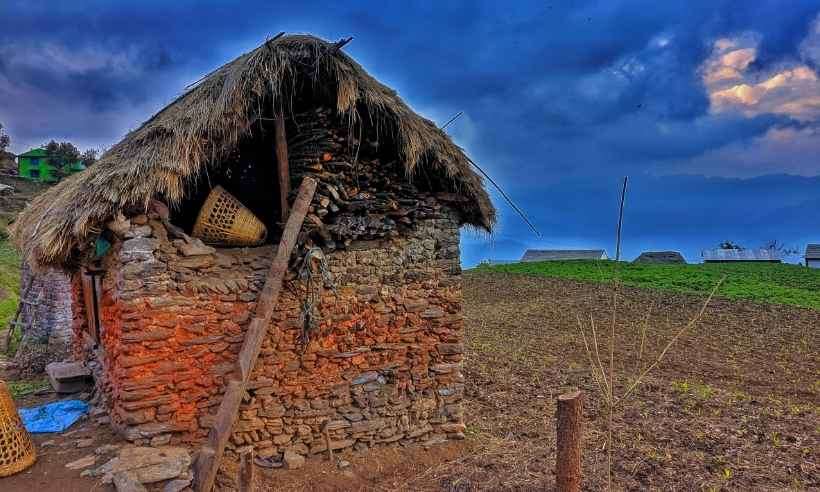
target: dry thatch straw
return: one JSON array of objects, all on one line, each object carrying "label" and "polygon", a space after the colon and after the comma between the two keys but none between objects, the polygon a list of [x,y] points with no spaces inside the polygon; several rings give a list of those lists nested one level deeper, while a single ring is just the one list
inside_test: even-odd
[{"label": "dry thatch straw", "polygon": [[374,126],[380,137],[392,138],[409,177],[420,167],[446,176],[451,189],[470,199],[462,209],[464,222],[489,231],[495,222],[495,211],[478,175],[474,173],[466,156],[436,125],[413,112],[393,91],[373,78],[357,63],[330,43],[308,35],[292,35],[272,40],[218,69],[111,148],[88,170],[68,178],[34,200],[11,228],[13,240],[31,264],[67,267],[75,262],[78,254],[100,231],[105,223],[124,208],[146,206],[152,198],[159,197],[174,205],[180,204],[187,189],[205,168],[217,165],[262,114],[265,108],[282,107],[287,113],[294,98],[309,91],[347,117],[352,125],[364,118]]}]

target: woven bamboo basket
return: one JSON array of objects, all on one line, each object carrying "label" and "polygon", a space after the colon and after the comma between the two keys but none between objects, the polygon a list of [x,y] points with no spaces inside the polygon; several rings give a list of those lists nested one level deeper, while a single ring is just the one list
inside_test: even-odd
[{"label": "woven bamboo basket", "polygon": [[5,382],[0,379],[0,477],[9,476],[24,470],[31,466],[36,461],[36,452],[34,444],[24,426],[20,418],[13,400]]},{"label": "woven bamboo basket", "polygon": [[216,186],[210,193],[200,211],[192,232],[193,236],[202,239],[205,243],[229,246],[255,246],[264,243],[267,236],[267,230],[264,224],[248,209],[237,199],[220,186]]}]

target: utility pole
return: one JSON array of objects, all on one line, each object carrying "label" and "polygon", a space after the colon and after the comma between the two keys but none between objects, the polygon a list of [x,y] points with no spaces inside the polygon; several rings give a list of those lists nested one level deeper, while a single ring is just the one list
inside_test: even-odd
[{"label": "utility pole", "polygon": [[618,223],[617,229],[616,246],[616,261],[620,261],[621,243],[621,233],[622,229],[623,217],[625,198],[627,187],[628,178],[626,175],[623,180],[623,185],[620,202],[619,218]]}]

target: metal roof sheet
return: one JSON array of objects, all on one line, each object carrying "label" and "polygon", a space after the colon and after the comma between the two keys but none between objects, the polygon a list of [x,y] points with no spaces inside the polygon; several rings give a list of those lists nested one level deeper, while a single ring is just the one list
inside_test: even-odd
[{"label": "metal roof sheet", "polygon": [[716,248],[703,251],[703,255],[704,261],[766,261],[770,262],[775,261],[781,261],[782,257],[778,251],[764,248],[754,249],[728,249]]},{"label": "metal roof sheet", "polygon": [[588,250],[545,250],[527,249],[520,261],[548,261],[571,260],[592,260],[607,259],[606,251],[602,249]]}]

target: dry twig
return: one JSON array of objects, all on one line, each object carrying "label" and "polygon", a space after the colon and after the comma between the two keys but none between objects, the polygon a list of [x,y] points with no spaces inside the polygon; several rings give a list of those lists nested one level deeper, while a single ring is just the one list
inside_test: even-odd
[{"label": "dry twig", "polygon": [[580,316],[576,316],[593,377],[602,395],[607,412],[606,446],[607,454],[607,489],[612,490],[613,422],[613,414],[618,405],[623,405],[643,381],[648,374],[658,366],[680,337],[699,322],[712,299],[724,281],[725,275],[712,289],[696,315],[676,332],[649,366],[643,368],[642,362],[651,311],[647,312],[641,329],[636,370],[638,374],[620,397],[616,397],[614,392],[615,382],[615,341],[618,305],[618,294],[619,282],[615,282],[612,295],[612,308],[609,341],[609,363],[606,369],[601,361],[598,344],[598,335],[594,319],[590,315],[590,327],[592,335],[592,350],[590,348]]}]

